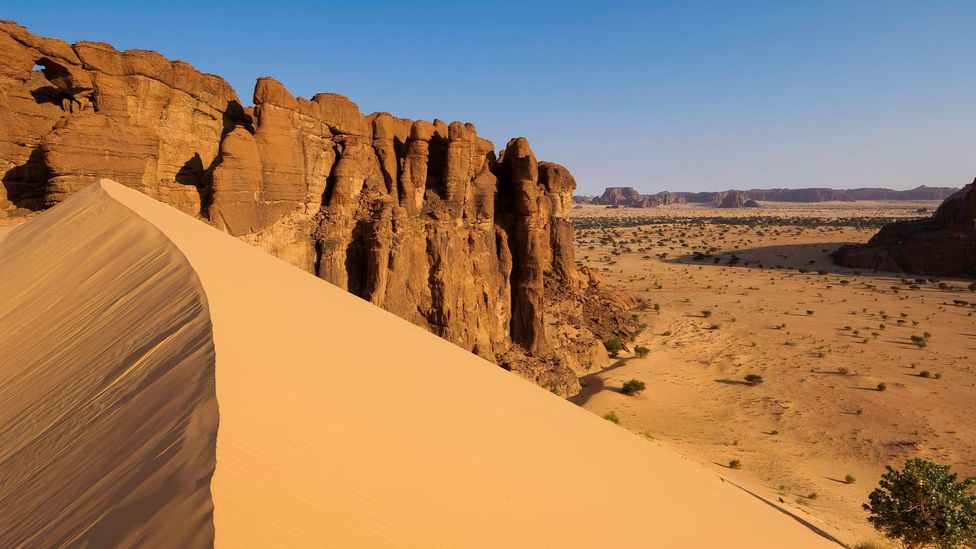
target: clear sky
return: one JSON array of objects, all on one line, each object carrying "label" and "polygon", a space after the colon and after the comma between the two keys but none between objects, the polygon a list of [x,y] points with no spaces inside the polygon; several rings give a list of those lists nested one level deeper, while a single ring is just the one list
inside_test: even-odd
[{"label": "clear sky", "polygon": [[350,96],[365,112],[384,111],[412,118],[472,121],[499,149],[512,136],[527,136],[539,158],[563,163],[575,173],[581,194],[595,194],[608,185],[633,186],[643,191],[816,186],[909,188],[920,184],[962,186],[976,175],[976,2],[970,0],[796,1],[538,2],[249,1],[147,2],[127,1],[41,2],[0,0],[0,18],[13,19],[35,33],[64,39],[108,41],[120,49],[152,49],[226,78],[248,103],[256,76],[273,75],[297,96],[332,90]]}]

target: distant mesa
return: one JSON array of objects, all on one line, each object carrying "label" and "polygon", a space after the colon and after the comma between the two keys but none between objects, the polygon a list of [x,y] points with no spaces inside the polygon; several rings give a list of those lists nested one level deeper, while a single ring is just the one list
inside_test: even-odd
[{"label": "distant mesa", "polygon": [[868,243],[861,245],[845,245],[835,252],[833,258],[837,264],[857,269],[871,269],[927,275],[976,277],[976,181],[968,185],[945,200],[930,219],[899,221],[884,226]]},{"label": "distant mesa", "polygon": [[603,283],[595,272],[576,266],[569,213],[576,181],[566,168],[537,160],[525,138],[511,139],[500,153],[470,123],[403,119],[384,113],[363,114],[352,100],[332,92],[297,98],[273,78],[260,78],[254,87],[253,106],[244,107],[227,81],[148,50],[118,51],[106,43],[64,41],[36,36],[14,23],[0,20],[0,215],[20,216],[56,205],[101,177],[109,178],[194,216],[563,396],[579,392],[578,375],[610,364],[601,341],[633,333],[637,325],[624,310],[635,305],[631,297]]},{"label": "distant mesa", "polygon": [[594,204],[622,207],[627,207],[642,208],[681,203],[685,203],[684,199],[675,193],[663,192],[652,195],[643,195],[638,192],[632,187],[608,187],[601,196],[592,199],[590,202]]},{"label": "distant mesa", "polygon": [[714,192],[662,192],[651,195],[643,195],[632,187],[608,187],[601,196],[593,198],[589,197],[574,197],[574,202],[582,204],[595,204],[622,207],[644,208],[672,204],[702,204],[723,208],[758,207],[761,201],[778,202],[811,203],[832,201],[851,202],[862,200],[943,200],[959,190],[958,188],[920,186],[914,189],[902,191],[882,188],[863,188],[844,190],[825,188],[733,190]]},{"label": "distant mesa", "polygon": [[729,191],[729,192],[721,194],[717,196],[714,205],[719,208],[741,208],[745,206],[746,199],[748,201],[746,194],[740,191]]}]

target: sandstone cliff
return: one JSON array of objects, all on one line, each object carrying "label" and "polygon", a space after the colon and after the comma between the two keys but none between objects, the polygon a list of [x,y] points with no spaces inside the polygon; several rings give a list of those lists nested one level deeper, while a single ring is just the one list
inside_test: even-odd
[{"label": "sandstone cliff", "polygon": [[233,89],[222,79],[150,51],[118,51],[104,43],[80,42],[75,44],[34,36],[12,22],[0,23],[0,176],[0,210],[7,216],[54,205],[100,177],[108,177],[198,217],[426,329],[563,395],[578,391],[577,375],[608,364],[601,341],[627,335],[635,328],[624,311],[634,304],[628,296],[604,285],[594,273],[577,270],[573,254],[573,230],[568,218],[576,182],[562,165],[537,161],[524,137],[511,140],[497,159],[494,146],[469,123],[407,120],[384,113],[364,114],[347,97],[329,93],[296,98],[271,77],[257,81],[251,107],[243,107]]},{"label": "sandstone cliff", "polygon": [[922,220],[900,221],[885,225],[867,244],[843,246],[833,255],[835,262],[848,267],[932,275],[976,277],[976,181],[946,199],[931,218]]}]

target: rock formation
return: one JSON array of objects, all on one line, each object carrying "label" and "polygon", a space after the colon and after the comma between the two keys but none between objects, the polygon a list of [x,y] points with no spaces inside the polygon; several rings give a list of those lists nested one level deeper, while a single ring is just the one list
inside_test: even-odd
[{"label": "rock formation", "polygon": [[632,187],[608,187],[601,196],[591,200],[591,203],[612,206],[618,206],[641,208],[680,203],[685,203],[685,199],[677,194],[679,193],[663,192],[652,195],[643,195],[638,192]]},{"label": "rock formation", "polygon": [[899,221],[884,226],[866,245],[844,245],[833,256],[836,263],[849,267],[931,275],[976,277],[976,181],[945,200],[930,219]]},{"label": "rock formation", "polygon": [[958,188],[948,187],[930,187],[922,185],[912,189],[901,191],[883,188],[856,188],[845,191],[849,196],[855,200],[944,200],[960,190]]},{"label": "rock formation", "polygon": [[761,207],[760,203],[755,200],[751,199],[747,199],[743,204],[743,207],[748,208],[757,208]]},{"label": "rock formation", "polygon": [[725,209],[730,208],[743,208],[747,199],[745,193],[738,191],[730,191],[726,193],[722,193],[717,196],[715,202],[713,203],[716,207]]},{"label": "rock formation", "polygon": [[632,187],[608,187],[602,196],[593,199],[593,203],[606,205],[636,207],[651,207],[659,205],[675,203],[689,203],[708,204],[719,206],[729,193],[741,193],[746,200],[808,203],[830,201],[852,202],[858,200],[943,200],[960,189],[957,188],[921,186],[914,189],[902,191],[880,188],[864,188],[845,190],[823,188],[734,190],[717,192],[663,192],[652,195],[642,195]]},{"label": "rock formation", "polygon": [[293,96],[271,77],[256,82],[252,107],[243,108],[232,88],[222,79],[148,51],[118,51],[104,43],[80,42],[73,45],[35,36],[13,23],[0,21],[0,176],[0,216],[52,206],[100,177],[111,178],[189,213],[484,357],[563,395],[576,393],[579,373],[608,364],[602,340],[627,336],[635,327],[624,310],[634,305],[630,297],[604,285],[594,273],[576,269],[573,253],[573,230],[568,218],[576,182],[563,166],[536,160],[525,138],[512,139],[497,159],[492,143],[478,136],[473,124],[405,120],[383,113],[364,115],[352,101],[338,94],[319,94],[309,99]]}]

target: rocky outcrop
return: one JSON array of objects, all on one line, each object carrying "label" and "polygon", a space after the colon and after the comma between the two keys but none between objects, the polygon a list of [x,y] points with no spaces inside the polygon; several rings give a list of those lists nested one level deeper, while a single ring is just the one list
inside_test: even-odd
[{"label": "rocky outcrop", "polygon": [[603,284],[593,273],[577,270],[573,254],[573,230],[568,218],[576,182],[562,165],[537,161],[525,138],[512,139],[499,157],[471,123],[407,120],[384,113],[365,115],[348,97],[321,93],[309,99],[294,96],[272,78],[259,79],[254,89],[253,107],[244,108],[226,81],[148,51],[117,51],[107,44],[82,42],[73,45],[32,35],[14,23],[0,22],[0,172],[3,176],[0,204],[4,216],[53,205],[100,177],[110,177],[206,221],[477,354],[564,395],[578,391],[578,375],[609,363],[601,341],[629,334],[635,327],[624,310],[634,305],[628,297]]},{"label": "rocky outcrop", "polygon": [[722,193],[716,197],[714,204],[716,207],[725,209],[732,208],[743,208],[747,199],[746,194],[739,191],[730,191],[726,193]]},{"label": "rocky outcrop", "polygon": [[642,195],[631,187],[608,187],[601,196],[591,200],[591,203],[617,207],[623,207],[644,208],[664,205],[685,203],[685,199],[677,193],[666,192],[662,192],[652,195]]},{"label": "rocky outcrop", "polygon": [[976,181],[964,188],[944,201],[931,218],[922,220],[898,221],[885,226],[866,244],[842,246],[833,256],[837,264],[853,268],[870,269],[930,275],[976,277]]}]

